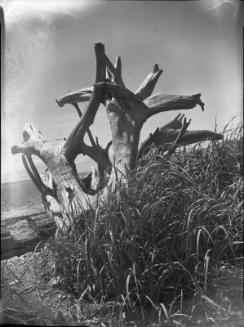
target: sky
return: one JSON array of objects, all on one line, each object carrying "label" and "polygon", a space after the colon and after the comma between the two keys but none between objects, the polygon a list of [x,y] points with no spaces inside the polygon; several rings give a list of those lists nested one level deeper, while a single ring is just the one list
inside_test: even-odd
[{"label": "sky", "polygon": [[[154,92],[183,95],[189,95],[201,92],[205,108],[203,113],[199,106],[191,110],[161,113],[149,119],[141,131],[141,140],[145,139],[149,133],[171,120],[179,113],[185,113],[192,121],[189,129],[205,129],[214,130],[216,121],[219,133],[235,115],[234,123],[242,120],[242,70],[242,28],[244,21],[244,4],[237,0],[171,1],[125,1],[41,0],[9,0],[0,2],[3,8],[5,20],[5,40],[4,45],[3,80],[1,132],[1,182],[29,179],[23,167],[20,155],[11,155],[11,145],[22,143],[22,133],[26,123],[31,122],[37,125],[47,140],[61,139],[68,136],[77,122],[78,116],[70,104],[59,109],[55,101],[57,97],[65,94],[69,91],[92,85],[95,79],[95,68],[94,43],[101,42],[105,44],[106,53],[113,62],[119,54],[122,60],[123,78],[127,88],[135,91],[156,62],[164,70]],[[110,132],[105,109],[100,109],[91,131],[99,138],[101,144],[105,145],[110,139]],[[79,156],[79,170],[87,171],[94,163],[87,157]]]}]

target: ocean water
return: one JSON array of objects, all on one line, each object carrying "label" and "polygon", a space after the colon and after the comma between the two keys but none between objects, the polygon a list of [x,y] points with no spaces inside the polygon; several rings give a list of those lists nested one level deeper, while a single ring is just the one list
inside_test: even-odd
[{"label": "ocean water", "polygon": [[[9,182],[1,183],[1,218],[3,219],[10,218],[42,212],[45,210],[42,203],[41,196],[39,192],[36,187],[31,180],[20,180],[22,181]],[[80,177],[82,177],[88,173],[79,173]]]},{"label": "ocean water", "polygon": [[20,181],[1,183],[1,218],[3,219],[11,217],[20,216],[28,214],[31,214],[39,212],[44,211],[43,205],[41,200],[41,196],[39,192],[31,180],[24,180]]},{"label": "ocean water", "polygon": [[11,209],[19,206],[35,204],[40,204],[41,202],[41,197],[39,192],[31,180],[22,180],[24,181],[8,182],[1,184],[1,208],[2,210]]}]

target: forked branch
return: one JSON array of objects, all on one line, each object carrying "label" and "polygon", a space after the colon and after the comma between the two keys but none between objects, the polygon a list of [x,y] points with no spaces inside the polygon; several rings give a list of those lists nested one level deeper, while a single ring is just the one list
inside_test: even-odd
[{"label": "forked branch", "polygon": [[[95,142],[91,132],[89,128],[88,127],[87,133],[89,138],[92,145],[93,146],[95,146]],[[79,116],[80,119],[82,115],[82,113],[77,103],[73,103],[73,105],[75,108]]]},{"label": "forked branch", "polygon": [[182,119],[185,115],[178,115],[175,119],[161,128],[157,128],[154,133],[150,134],[148,138],[141,144],[138,154],[138,158],[140,158],[144,155],[147,154],[153,144],[157,147],[162,147],[164,152],[165,151],[169,150],[170,153],[173,153],[177,147],[184,146],[200,142],[211,140],[219,140],[223,139],[223,135],[213,132],[207,130],[203,130],[189,131],[187,129],[191,121],[187,122],[185,118],[182,124]]},{"label": "forked branch", "polygon": [[[76,126],[67,139],[64,148],[65,155],[67,159],[72,163],[78,154],[85,154],[90,155],[92,151],[91,152],[91,147],[87,146],[84,142],[84,137],[88,130],[91,125],[93,124],[95,116],[99,107],[99,106],[103,99],[103,94],[104,92],[102,83],[100,83],[95,85],[93,93],[90,101],[86,109],[84,114]],[[89,154],[86,152],[89,151]],[[94,159],[94,155],[92,158]]]},{"label": "forked branch", "polygon": [[[96,62],[96,76],[95,83],[93,90],[92,95],[83,116],[80,119],[80,120],[72,132],[67,139],[64,147],[64,151],[66,158],[72,163],[78,154],[82,154],[87,155],[93,159],[102,169],[107,170],[111,165],[108,154],[108,148],[104,149],[101,148],[97,142],[96,144],[89,128],[93,123],[98,109],[100,104],[104,102],[104,88],[103,83],[105,79],[106,71],[106,63],[104,46],[100,43],[95,45]],[[93,146],[88,146],[84,141],[84,137],[87,132],[92,145]],[[78,112],[79,116],[81,116],[81,113],[78,107],[77,103],[74,104]]]},{"label": "forked branch", "polygon": [[180,114],[178,115],[171,121],[163,126],[161,129],[180,129],[182,126],[182,119],[184,118],[184,114]]},{"label": "forked branch", "polygon": [[183,137],[189,125],[190,125],[191,119],[190,119],[187,123],[186,118],[184,118],[181,128],[178,135],[171,148],[168,152],[167,154],[169,155],[173,154],[176,149],[179,145],[180,143],[183,139]]},{"label": "forked branch", "polygon": [[122,78],[122,66],[121,59],[120,57],[116,57],[116,61],[114,66],[106,55],[106,68],[108,72],[108,75],[111,76],[111,82],[115,83],[116,84],[124,87],[125,86]]}]

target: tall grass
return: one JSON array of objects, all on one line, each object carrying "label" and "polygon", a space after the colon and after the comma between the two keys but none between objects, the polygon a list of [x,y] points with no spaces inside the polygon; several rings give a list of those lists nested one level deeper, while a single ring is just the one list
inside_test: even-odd
[{"label": "tall grass", "polygon": [[129,310],[153,306],[157,307],[161,302],[166,306],[179,296],[184,297],[207,291],[211,275],[221,260],[238,260],[242,252],[243,182],[242,143],[241,127],[220,142],[212,142],[204,149],[199,144],[189,150],[184,149],[169,158],[162,155],[154,149],[147,161],[140,165],[131,178],[133,187],[128,189],[121,186],[119,199],[112,194],[109,195],[106,205],[89,211],[83,218],[83,232],[71,234],[63,240],[54,239],[49,243],[56,260],[56,272],[61,278],[61,286],[79,299],[98,303],[112,301],[120,303]]},{"label": "tall grass", "polygon": [[48,247],[55,263],[51,274],[59,277],[59,287],[72,295],[81,311],[86,302],[104,308],[108,306],[109,310],[118,316],[122,315],[124,311],[140,315],[144,320],[146,309],[153,309],[158,316],[170,321],[170,317],[184,317],[182,309],[185,298],[197,296],[211,302],[208,296],[209,285],[221,261],[235,262],[242,259],[243,194],[242,127],[230,132],[222,142],[211,142],[204,148],[199,144],[189,149],[182,149],[170,157],[166,157],[156,150],[152,150],[147,162],[143,162],[131,176],[131,188],[120,187],[120,197],[109,194],[106,204],[85,213],[80,222],[68,236],[49,240]]}]

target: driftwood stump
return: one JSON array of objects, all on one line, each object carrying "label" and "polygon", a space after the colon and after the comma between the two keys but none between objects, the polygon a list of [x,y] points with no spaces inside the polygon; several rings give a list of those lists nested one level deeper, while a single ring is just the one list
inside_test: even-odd
[{"label": "driftwood stump", "polygon": [[[94,205],[99,203],[99,199],[106,200],[108,189],[112,192],[117,192],[117,185],[122,183],[126,186],[128,185],[130,172],[136,169],[138,161],[148,150],[152,144],[162,147],[165,155],[171,155],[177,147],[211,139],[217,140],[221,139],[222,135],[209,131],[187,131],[190,122],[180,115],[150,135],[146,141],[140,145],[140,133],[143,125],[152,115],[171,110],[181,110],[192,109],[198,105],[204,111],[204,104],[201,100],[201,94],[187,95],[171,95],[159,93],[152,95],[157,82],[162,73],[157,64],[135,92],[127,89],[122,77],[122,65],[120,57],[116,58],[115,64],[112,64],[106,53],[103,43],[95,43],[96,71],[95,82],[93,86],[84,88],[67,94],[57,99],[57,104],[61,107],[67,104],[72,104],[79,115],[79,119],[75,127],[65,141],[61,142],[58,146],[54,146],[43,137],[38,129],[32,124],[28,124],[23,133],[24,143],[12,147],[12,154],[21,154],[25,168],[42,195],[44,207],[59,229],[64,233],[68,232],[72,226],[73,219],[80,216],[86,208],[81,203],[85,193],[94,198]],[[90,128],[94,121],[98,110],[102,110],[102,106],[106,107],[107,116],[111,132],[111,142],[103,149],[99,144],[98,139],[93,137]],[[84,178],[79,178],[75,164],[76,156],[81,155],[87,155],[97,163],[97,173],[88,175]],[[39,174],[32,160],[33,155],[39,157],[47,166],[49,173],[49,181],[44,183]],[[81,102],[89,102],[82,113],[78,105]],[[112,158],[109,157],[109,149],[111,145],[113,152]],[[84,141],[85,135],[89,137],[89,145]]]}]

